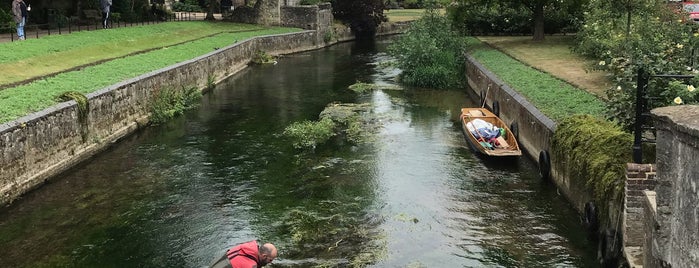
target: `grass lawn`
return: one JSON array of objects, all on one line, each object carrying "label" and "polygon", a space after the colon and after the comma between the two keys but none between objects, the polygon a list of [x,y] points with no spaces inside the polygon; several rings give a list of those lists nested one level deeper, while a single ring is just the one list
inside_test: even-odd
[{"label": "grass lawn", "polygon": [[541,42],[537,42],[533,41],[531,36],[487,36],[477,37],[481,41],[487,43],[514,58],[534,68],[550,74],[570,83],[575,86],[585,90],[601,98],[605,98],[605,90],[612,85],[604,73],[600,71],[589,70],[588,66],[596,63],[595,61],[587,59],[573,53],[571,48],[574,44],[574,35],[557,35],[555,36],[546,36],[545,40]]},{"label": "grass lawn", "polygon": [[[472,46],[468,53],[515,90],[521,94],[543,113],[555,121],[559,121],[572,115],[579,114],[589,114],[599,118],[604,118],[605,112],[604,101],[582,88],[578,88],[562,80],[557,76],[540,70],[515,59],[475,38],[466,38],[467,42]],[[548,51],[545,46],[535,48],[542,53]]]},{"label": "grass lawn", "polygon": [[[39,111],[58,103],[57,96],[67,91],[77,91],[84,94],[90,93],[110,85],[211,52],[215,49],[227,46],[239,41],[256,36],[293,32],[301,29],[279,27],[261,28],[257,26],[214,22],[176,22],[171,25],[161,24],[77,33],[67,35],[53,36],[52,40],[57,44],[55,52],[35,46],[32,41],[41,39],[32,39],[27,41],[10,43],[28,46],[29,48],[13,47],[18,50],[25,49],[25,57],[5,64],[20,63],[29,59],[40,58],[47,59],[46,65],[63,65],[65,70],[74,68],[77,64],[97,63],[74,70],[62,72],[54,76],[43,77],[32,82],[0,90],[0,123],[8,122],[33,112]],[[122,31],[136,35],[143,45],[126,46],[131,49],[120,50],[121,56],[111,55],[109,62],[99,55],[105,52],[91,44],[97,42],[105,46],[123,45],[122,40],[100,41],[108,34],[123,36]],[[179,37],[166,38],[173,34],[181,34],[183,29],[199,29],[197,24],[203,24],[219,30],[213,34],[188,34],[189,42]],[[68,53],[74,51],[71,46],[62,46],[74,42],[75,47],[91,47],[84,50],[71,65],[60,61],[71,61],[67,58],[51,58],[52,54]],[[34,75],[40,77],[39,72],[35,70]],[[148,38],[154,35],[161,35],[157,38]],[[86,40],[101,40],[87,43]],[[179,42],[167,41],[175,38]],[[3,46],[0,53],[6,53]]]},{"label": "grass lawn", "polygon": [[[426,9],[391,9],[383,12],[387,17],[389,22],[394,22],[413,21],[419,19],[424,13]],[[440,8],[440,14],[445,14],[445,10]]]},{"label": "grass lawn", "polygon": [[56,35],[43,37],[39,39],[32,39],[22,42],[0,43],[0,69],[4,72],[0,78],[0,89],[32,78],[44,76],[68,70],[75,67],[88,65],[145,51],[174,45],[223,33],[257,31],[266,29],[257,25],[216,22],[195,21],[193,22],[171,22],[106,30],[76,32],[69,35]]}]

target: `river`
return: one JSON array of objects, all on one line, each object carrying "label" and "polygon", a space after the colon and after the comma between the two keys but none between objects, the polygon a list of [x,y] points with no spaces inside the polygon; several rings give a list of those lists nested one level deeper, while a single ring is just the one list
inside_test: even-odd
[{"label": "river", "polygon": [[[552,185],[540,181],[535,163],[525,157],[512,161],[490,161],[473,154],[463,137],[458,120],[460,107],[476,105],[462,89],[440,90],[406,88],[384,89],[355,94],[346,87],[358,81],[394,86],[398,70],[385,63],[391,59],[383,52],[389,39],[370,44],[345,43],[315,51],[282,56],[275,65],[249,67],[219,84],[203,97],[201,106],[166,124],[145,128],[113,145],[109,150],[55,178],[0,211],[0,267],[204,267],[234,244],[254,239],[276,244],[281,254],[271,267],[595,267],[596,245],[587,240],[578,215]],[[304,120],[315,120],[326,105],[333,103],[367,103],[381,128],[365,145],[335,140],[312,151],[296,150],[281,133],[287,125]]]}]

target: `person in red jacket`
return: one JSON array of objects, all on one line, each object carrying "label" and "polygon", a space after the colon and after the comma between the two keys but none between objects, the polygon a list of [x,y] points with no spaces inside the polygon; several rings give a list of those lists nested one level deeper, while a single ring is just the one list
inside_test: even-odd
[{"label": "person in red jacket", "polygon": [[227,251],[225,255],[218,259],[211,267],[214,268],[224,267],[241,268],[257,268],[262,267],[272,262],[277,256],[277,249],[272,243],[266,243],[260,246],[256,240],[246,242],[235,246]]}]

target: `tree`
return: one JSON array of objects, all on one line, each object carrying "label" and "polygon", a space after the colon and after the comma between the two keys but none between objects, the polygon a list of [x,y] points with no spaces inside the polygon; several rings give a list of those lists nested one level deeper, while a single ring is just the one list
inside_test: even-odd
[{"label": "tree", "polygon": [[581,14],[572,14],[580,9],[588,0],[571,0],[567,1],[553,0],[460,0],[457,9],[468,9],[488,7],[497,10],[504,8],[509,8],[517,10],[525,10],[531,15],[531,27],[533,35],[533,40],[541,40],[545,39],[545,23],[547,13],[554,12],[558,12],[561,10],[567,10],[571,20],[581,16]]},{"label": "tree", "polygon": [[333,0],[332,3],[334,17],[348,24],[357,37],[370,37],[374,35],[379,24],[388,20],[387,19],[383,12],[385,5],[383,0]]},{"label": "tree", "polygon": [[217,6],[220,6],[220,0],[208,0],[207,3],[208,6],[206,15],[205,20],[215,20],[214,16],[214,12],[215,12]]}]

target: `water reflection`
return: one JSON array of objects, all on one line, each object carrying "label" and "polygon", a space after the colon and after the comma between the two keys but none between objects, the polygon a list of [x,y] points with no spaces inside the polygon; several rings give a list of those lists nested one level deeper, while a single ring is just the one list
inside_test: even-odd
[{"label": "water reflection", "polygon": [[[391,58],[373,49],[384,50],[385,42],[364,46],[348,43],[317,51],[284,56],[277,65],[250,67],[223,83],[205,97],[201,108],[162,126],[148,128],[128,138],[105,153],[41,187],[0,213],[0,267],[203,267],[233,244],[253,239],[274,242],[282,252],[274,267],[544,267],[558,266],[593,267],[593,246],[586,241],[576,215],[550,185],[540,183],[533,163],[525,158],[506,164],[490,162],[473,155],[464,139],[457,121],[460,107],[473,104],[462,90],[379,90],[358,95],[346,89],[357,81],[393,85],[398,70],[382,63]],[[303,120],[315,120],[326,105],[333,102],[369,103],[382,128],[372,143],[359,145],[338,141],[309,152],[295,150],[280,134],[288,124]]]}]

